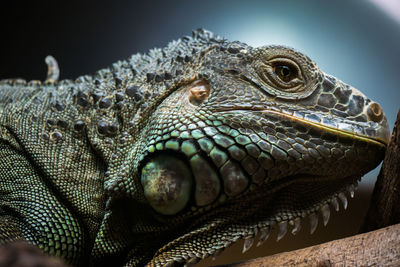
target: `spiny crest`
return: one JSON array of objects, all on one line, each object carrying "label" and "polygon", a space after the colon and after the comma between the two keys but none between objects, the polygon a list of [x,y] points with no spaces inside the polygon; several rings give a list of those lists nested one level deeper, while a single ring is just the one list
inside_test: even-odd
[{"label": "spiny crest", "polygon": [[[153,67],[163,65],[168,62],[171,63],[175,61],[177,62],[184,63],[190,62],[194,54],[196,54],[198,51],[214,44],[221,44],[225,42],[225,39],[208,31],[204,29],[198,29],[192,32],[192,36],[184,36],[177,40],[170,42],[166,47],[162,48],[156,48],[152,49],[146,54],[141,55],[139,54],[133,55],[130,59],[131,64],[137,64],[145,66],[149,69],[153,64]],[[164,60],[169,59],[170,61]]]}]

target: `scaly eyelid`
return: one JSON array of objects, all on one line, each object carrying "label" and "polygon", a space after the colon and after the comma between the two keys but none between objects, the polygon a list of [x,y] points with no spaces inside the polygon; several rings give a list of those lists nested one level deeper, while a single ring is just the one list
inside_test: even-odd
[{"label": "scaly eyelid", "polygon": [[266,65],[273,67],[280,65],[286,65],[296,70],[298,78],[299,77],[303,77],[302,70],[297,62],[289,58],[283,57],[276,57],[269,59],[266,63]]},{"label": "scaly eyelid", "polygon": [[303,79],[301,79],[297,77],[287,82],[283,81],[275,72],[273,66],[268,64],[264,70],[264,79],[266,79],[270,80],[270,82],[276,86],[280,87],[283,90],[289,90],[300,85],[304,83]]}]

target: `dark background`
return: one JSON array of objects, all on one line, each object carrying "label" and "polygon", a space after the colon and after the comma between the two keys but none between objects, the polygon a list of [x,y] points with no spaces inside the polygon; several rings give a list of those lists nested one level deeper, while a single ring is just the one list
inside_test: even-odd
[{"label": "dark background", "polygon": [[[193,29],[203,27],[232,40],[239,40],[254,46],[269,44],[282,44],[291,46],[305,53],[318,63],[322,70],[335,76],[359,89],[368,96],[382,105],[392,128],[399,105],[400,63],[400,23],[369,1],[351,1],[347,0],[331,1],[314,0],[302,1],[228,1],[112,1],[107,3],[99,1],[72,2],[68,1],[56,1],[46,4],[42,2],[28,5],[14,2],[8,7],[2,7],[0,15],[0,40],[1,44],[0,79],[5,78],[45,79],[47,70],[44,61],[45,55],[52,54],[59,62],[62,78],[73,79],[82,74],[90,74],[101,68],[109,66],[114,62],[139,52],[144,54],[149,48],[165,46],[169,41],[191,33]],[[222,254],[214,264],[244,259],[302,247],[353,234],[357,232],[369,203],[369,199],[378,170],[369,173],[361,185],[354,201],[349,202],[349,210],[339,215],[333,212],[332,219],[326,228],[319,226],[315,234],[310,237],[308,222],[304,226],[302,231],[296,237],[288,236],[279,242],[275,243],[276,233],[261,248],[253,249],[242,256],[240,243]],[[213,264],[209,259],[201,265]]]}]

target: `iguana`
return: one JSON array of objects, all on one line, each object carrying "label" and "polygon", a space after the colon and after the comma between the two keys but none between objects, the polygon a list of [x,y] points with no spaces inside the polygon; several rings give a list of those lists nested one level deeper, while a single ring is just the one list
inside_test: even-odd
[{"label": "iguana", "polygon": [[339,210],[338,198],[347,206],[347,191],[352,196],[358,179],[379,164],[383,157],[389,134],[387,120],[380,106],[354,88],[323,72],[305,55],[285,46],[265,46],[254,48],[238,41],[231,42],[201,28],[161,49],[152,49],[146,54],[137,54],[90,75],[79,77],[75,80],[58,80],[58,66],[52,58],[48,58],[49,72],[47,81],[1,80],[0,90],[0,244],[24,239],[50,254],[62,257],[71,265],[82,266],[90,265],[165,266],[192,264],[206,257],[219,254],[224,248],[241,239],[245,239],[243,251],[249,250],[256,238],[261,245],[268,236],[271,228],[277,228],[277,238],[281,239],[292,224],[291,233],[299,232],[303,217],[310,217],[311,233],[317,226],[319,212],[325,225],[329,219],[330,205]]}]

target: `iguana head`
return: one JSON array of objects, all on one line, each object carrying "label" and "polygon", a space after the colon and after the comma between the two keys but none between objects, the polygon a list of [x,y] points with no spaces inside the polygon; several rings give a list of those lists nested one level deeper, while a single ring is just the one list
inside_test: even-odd
[{"label": "iguana head", "polygon": [[[298,232],[303,218],[310,217],[313,232],[321,212],[324,225],[328,222],[331,205],[338,210],[338,197],[346,205],[346,193],[352,194],[358,179],[379,164],[382,159],[389,136],[387,121],[380,106],[356,89],[321,71],[314,62],[302,53],[283,46],[266,46],[253,48],[242,43],[218,39],[208,32],[195,32],[195,37],[186,41],[186,45],[195,44],[196,51],[189,59],[175,51],[167,67],[177,72],[181,68],[181,73],[165,86],[165,92],[147,115],[143,115],[134,146],[127,150],[130,168],[124,172],[129,179],[119,183],[110,181],[109,192],[123,189],[134,207],[124,209],[131,226],[131,256],[142,258],[151,265],[193,263],[217,253],[240,239],[245,239],[243,251],[249,250],[255,238],[260,243],[264,242],[273,226],[278,230],[278,240],[284,236],[290,224],[292,233]],[[148,86],[155,87],[156,82],[152,81]],[[176,64],[178,55],[183,59]]]}]

